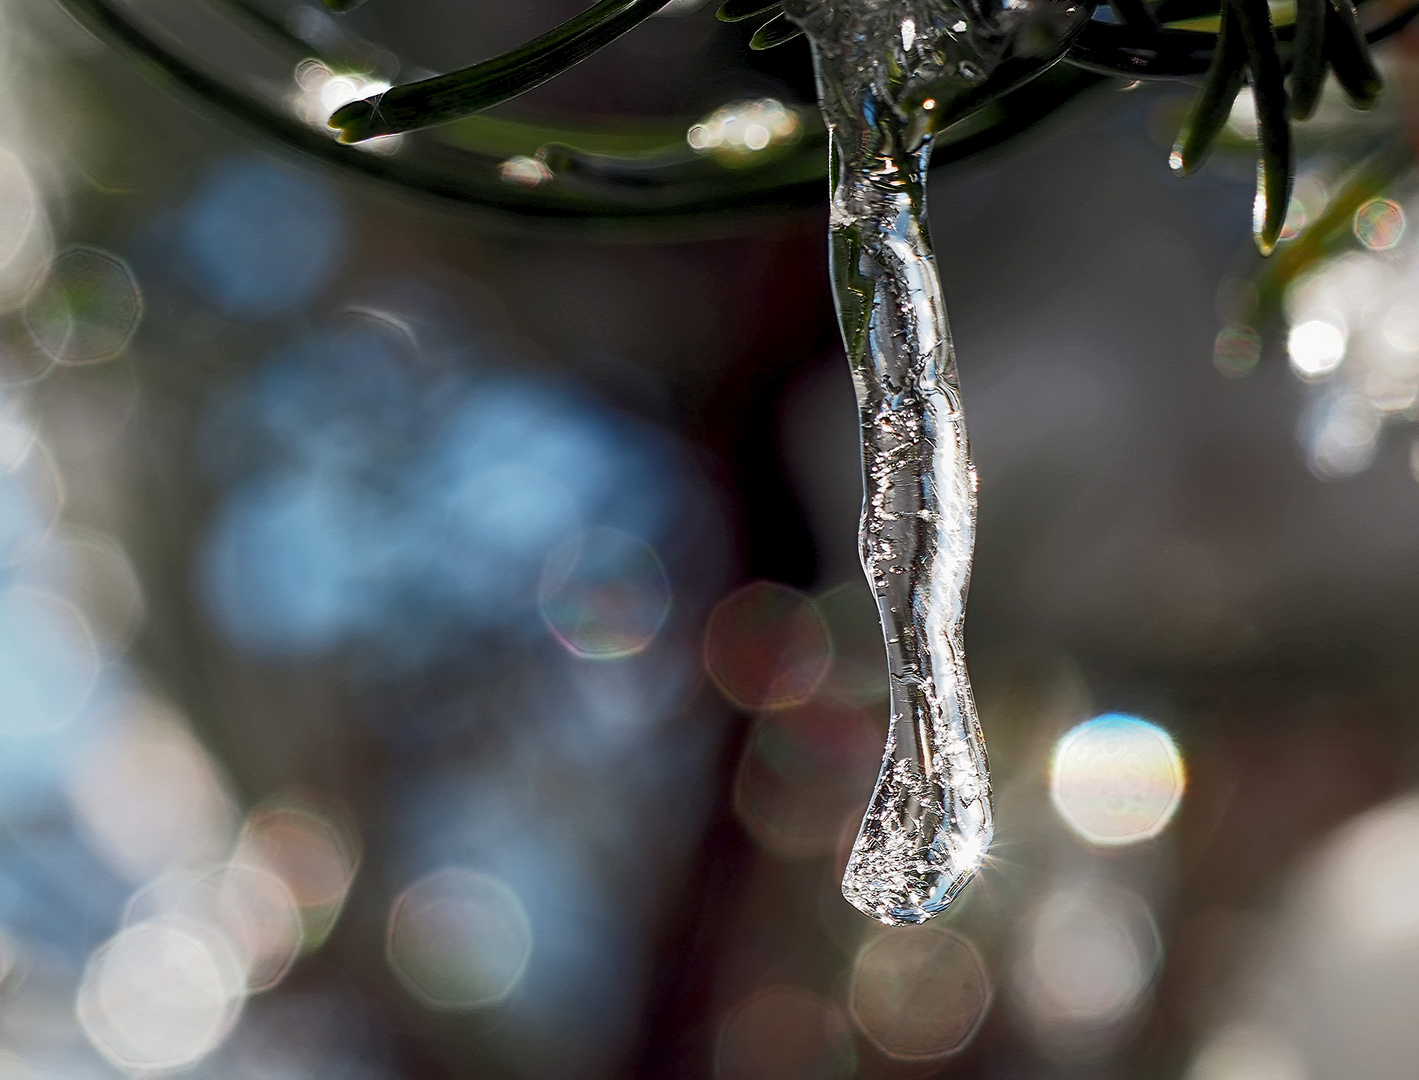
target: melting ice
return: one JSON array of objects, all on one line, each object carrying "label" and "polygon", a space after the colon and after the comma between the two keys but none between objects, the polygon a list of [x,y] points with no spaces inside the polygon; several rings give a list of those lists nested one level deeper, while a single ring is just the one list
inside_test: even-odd
[{"label": "melting ice", "polygon": [[843,879],[844,896],[863,912],[888,924],[921,923],[946,908],[979,868],[993,837],[990,782],[984,744],[964,660],[962,632],[975,529],[976,486],[940,281],[925,223],[924,186],[933,133],[1058,60],[1094,6],[1065,0],[785,0],[785,13],[805,30],[812,43],[821,105],[831,136],[831,263],[839,320],[859,402],[865,494],[860,533],[860,558],[878,605],[888,659],[891,710],[884,762]]}]

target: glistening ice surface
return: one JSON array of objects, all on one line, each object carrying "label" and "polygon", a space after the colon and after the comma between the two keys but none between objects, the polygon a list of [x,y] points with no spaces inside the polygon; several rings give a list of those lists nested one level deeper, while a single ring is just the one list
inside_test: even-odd
[{"label": "glistening ice surface", "polygon": [[934,129],[970,110],[984,96],[1041,70],[1060,54],[1089,8],[1070,4],[1011,0],[1004,6],[923,0],[787,0],[786,13],[805,29],[813,45],[820,100],[832,138],[831,261],[839,319],[859,401],[865,495],[860,537],[860,557],[878,605],[889,660],[891,713],[883,765],[844,876],[843,895],[863,912],[888,924],[919,923],[946,908],[978,869],[994,835],[985,747],[964,662],[962,631],[975,528],[975,485],[940,282],[924,222],[924,183]]}]

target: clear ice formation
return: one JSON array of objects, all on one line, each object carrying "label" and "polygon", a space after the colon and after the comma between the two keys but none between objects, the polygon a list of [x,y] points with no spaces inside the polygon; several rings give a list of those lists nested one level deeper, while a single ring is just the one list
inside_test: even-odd
[{"label": "clear ice formation", "polygon": [[991,790],[984,743],[965,666],[962,631],[976,520],[976,488],[941,287],[924,219],[924,187],[933,134],[995,95],[1056,61],[1092,12],[1092,3],[1045,0],[784,0],[785,14],[805,30],[812,45],[822,110],[831,135],[830,253],[836,305],[859,404],[865,493],[859,542],[862,565],[876,598],[886,645],[890,683],[890,720],[883,765],[843,878],[843,895],[863,913],[890,925],[921,923],[947,907],[980,867],[993,837]]}]

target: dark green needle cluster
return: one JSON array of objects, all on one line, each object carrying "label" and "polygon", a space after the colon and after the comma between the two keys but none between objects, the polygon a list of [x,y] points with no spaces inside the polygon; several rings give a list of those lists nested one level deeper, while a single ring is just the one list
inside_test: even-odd
[{"label": "dark green needle cluster", "polygon": [[750,49],[763,50],[775,47],[801,36],[803,31],[783,13],[778,0],[768,3],[763,0],[726,0],[717,11],[717,17],[721,22],[734,23],[770,15],[751,38]]},{"label": "dark green needle cluster", "polygon": [[1328,67],[1356,107],[1369,108],[1382,85],[1351,0],[1298,0],[1290,54],[1289,95],[1284,63],[1267,0],[1223,0],[1218,37],[1204,87],[1179,136],[1171,157],[1172,167],[1181,174],[1193,173],[1205,162],[1244,83],[1250,82],[1256,110],[1258,150],[1258,190],[1254,216],[1254,234],[1261,253],[1270,254],[1279,238],[1289,205],[1294,167],[1290,119],[1307,119],[1314,111]]}]

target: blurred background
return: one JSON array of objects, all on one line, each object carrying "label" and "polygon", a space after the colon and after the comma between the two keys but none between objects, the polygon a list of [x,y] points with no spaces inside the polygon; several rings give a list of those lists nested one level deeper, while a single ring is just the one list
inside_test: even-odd
[{"label": "blurred background", "polygon": [[[1419,103],[1409,39],[1382,47],[1389,92],[1370,115],[1330,99],[1307,127],[1287,243],[1264,265],[1249,240],[1254,168],[1246,97],[1233,112],[1230,146],[1192,180],[1170,176],[1166,155],[1193,91],[1179,86],[1102,84],[1011,142],[936,171],[929,195],[981,483],[979,543],[966,637],[997,788],[998,838],[989,864],[951,912],[922,928],[884,929],[847,906],[837,884],[880,759],[886,707],[881,643],[854,551],[860,490],[854,404],[827,288],[823,207],[594,232],[420,198],[305,158],[225,113],[163,89],[50,0],[2,0],[0,26],[0,1072],[37,1080],[178,1074],[217,1078],[787,1080],[1088,1077],[1286,1080],[1414,1077],[1419,974],[1419,260],[1408,118]],[[696,151],[751,155],[811,127],[811,74],[802,42],[759,56],[705,4],[681,0],[595,58],[494,115],[684,133]],[[578,10],[577,0],[490,5],[374,0],[340,24],[376,44],[366,71],[284,60],[229,21],[154,2],[164,33],[315,131],[330,109],[386,81],[459,66],[522,42]],[[292,36],[315,43],[345,31],[315,6],[269,6]],[[513,154],[500,172],[511,192],[545,181],[538,159]]]}]

